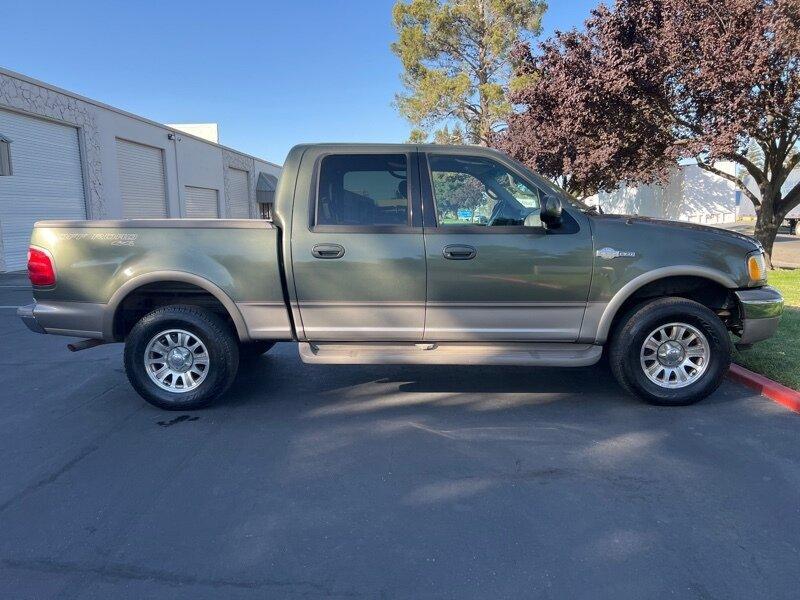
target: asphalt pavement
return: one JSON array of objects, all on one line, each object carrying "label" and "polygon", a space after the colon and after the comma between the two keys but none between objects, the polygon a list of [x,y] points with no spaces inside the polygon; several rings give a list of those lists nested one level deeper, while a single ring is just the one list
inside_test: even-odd
[{"label": "asphalt pavement", "polygon": [[302,365],[293,344],[281,344],[243,372],[223,403],[195,413],[166,413],[147,405],[131,390],[123,373],[120,344],[69,354],[67,338],[31,334],[17,319],[12,308],[31,299],[23,279],[5,276],[0,285],[0,598],[615,598],[797,598],[800,581],[800,417],[730,381],[699,406],[672,409],[647,406],[623,394],[604,368],[566,369]]}]

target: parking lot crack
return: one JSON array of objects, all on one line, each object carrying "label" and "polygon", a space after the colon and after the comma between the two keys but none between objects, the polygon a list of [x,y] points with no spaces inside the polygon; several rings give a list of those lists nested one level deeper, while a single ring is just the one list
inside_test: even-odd
[{"label": "parking lot crack", "polygon": [[77,455],[57,469],[44,477],[34,482],[20,491],[2,504],[0,504],[0,513],[4,512],[11,505],[35,492],[43,487],[53,483],[87,457],[100,448],[94,444],[83,448]]},{"label": "parking lot crack", "polygon": [[353,593],[337,592],[325,585],[313,581],[263,578],[257,579],[247,579],[203,577],[121,563],[107,563],[102,565],[46,559],[21,559],[7,558],[2,560],[2,564],[8,568],[25,570],[39,573],[74,574],[88,575],[100,580],[113,581],[151,581],[174,586],[194,585],[215,588],[264,589],[277,588],[292,588],[327,597],[355,597]]}]

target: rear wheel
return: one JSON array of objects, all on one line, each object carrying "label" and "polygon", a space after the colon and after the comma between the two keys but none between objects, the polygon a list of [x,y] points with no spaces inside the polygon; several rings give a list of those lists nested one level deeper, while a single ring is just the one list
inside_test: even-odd
[{"label": "rear wheel", "polygon": [[650,403],[660,405],[688,405],[705,398],[718,388],[730,364],[731,356],[730,340],[725,326],[713,312],[701,304],[681,298],[662,298],[637,307],[625,317],[612,338],[610,350],[610,365],[617,380],[626,390]]},{"label": "rear wheel", "polygon": [[238,366],[238,341],[228,324],[213,312],[195,306],[173,305],[159,308],[146,315],[134,326],[126,340],[124,358],[126,373],[132,386],[149,403],[166,410],[189,410],[206,406],[223,394],[234,380]]},{"label": "rear wheel", "polygon": [[791,221],[790,222],[790,229],[791,233],[795,236],[800,236],[800,220],[793,220]]}]

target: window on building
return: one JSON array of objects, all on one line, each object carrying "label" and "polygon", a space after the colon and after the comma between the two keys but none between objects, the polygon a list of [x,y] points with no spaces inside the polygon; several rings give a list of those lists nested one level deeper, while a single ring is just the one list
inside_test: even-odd
[{"label": "window on building", "polygon": [[11,151],[10,153],[11,140],[0,134],[0,176],[11,176],[12,174]]},{"label": "window on building", "polygon": [[438,226],[541,226],[539,216],[541,199],[539,190],[520,179],[517,175],[496,162],[482,157],[431,155],[429,161],[437,215]]},{"label": "window on building", "polygon": [[330,155],[323,159],[320,167],[316,225],[367,226],[406,225],[409,220],[409,207],[407,183],[407,160],[404,154],[356,155]]}]

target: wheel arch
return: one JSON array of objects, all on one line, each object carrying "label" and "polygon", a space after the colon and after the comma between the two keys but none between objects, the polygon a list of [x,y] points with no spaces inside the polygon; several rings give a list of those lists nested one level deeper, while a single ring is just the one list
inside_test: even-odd
[{"label": "wheel arch", "polygon": [[735,281],[727,275],[714,269],[692,266],[676,266],[657,269],[642,274],[632,280],[620,289],[605,306],[598,324],[595,343],[602,344],[606,342],[617,318],[623,314],[628,305],[643,291],[650,286],[683,280],[704,281],[713,285],[715,290],[720,291],[724,290],[727,295],[738,287]]},{"label": "wheel arch", "polygon": [[115,339],[115,324],[117,320],[119,311],[125,300],[142,288],[151,284],[176,282],[195,286],[203,290],[215,298],[224,309],[234,326],[238,337],[242,341],[249,341],[250,338],[247,327],[240,311],[228,294],[218,286],[207,279],[192,273],[181,271],[169,271],[165,270],[142,274],[130,279],[117,289],[108,301],[103,321],[103,333],[104,339]]}]

